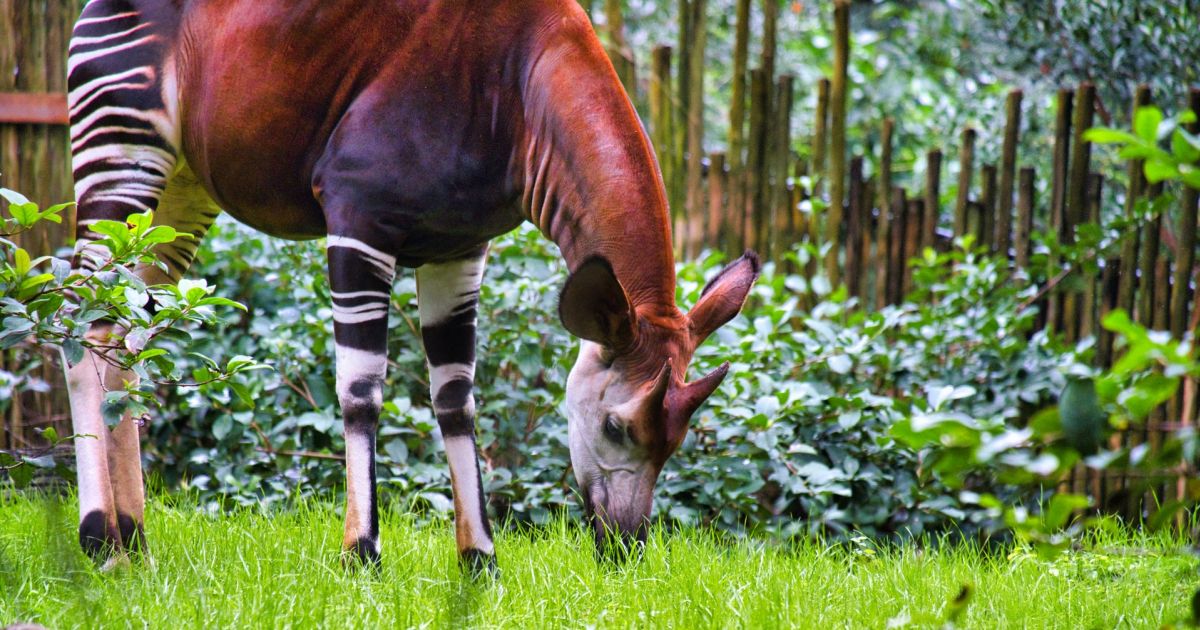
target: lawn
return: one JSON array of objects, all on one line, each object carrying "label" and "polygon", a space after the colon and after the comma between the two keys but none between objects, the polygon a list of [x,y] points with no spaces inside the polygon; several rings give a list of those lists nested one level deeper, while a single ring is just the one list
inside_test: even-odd
[{"label": "lawn", "polygon": [[[595,562],[587,534],[570,522],[530,531],[505,530],[497,539],[502,575],[498,581],[469,582],[457,570],[452,535],[446,526],[415,526],[411,517],[396,511],[385,512],[383,523],[384,564],[381,573],[344,571],[338,558],[341,524],[337,509],[326,503],[306,503],[270,517],[248,512],[211,517],[185,501],[163,498],[151,502],[147,522],[155,563],[99,574],[76,547],[74,502],[35,495],[0,497],[0,625],[31,620],[51,628],[148,626],[157,628],[364,627],[800,627],[939,627],[959,607],[958,623],[965,627],[1154,627],[1187,619],[1188,603],[1198,584],[1196,561],[1177,540],[1126,533],[1094,537],[1084,548],[1047,562],[1021,547],[985,553],[967,546],[875,548],[869,543],[836,545],[809,543],[783,547],[756,542],[727,543],[701,530],[654,532],[641,561],[620,567]],[[970,592],[964,608],[954,602],[966,585]]]}]

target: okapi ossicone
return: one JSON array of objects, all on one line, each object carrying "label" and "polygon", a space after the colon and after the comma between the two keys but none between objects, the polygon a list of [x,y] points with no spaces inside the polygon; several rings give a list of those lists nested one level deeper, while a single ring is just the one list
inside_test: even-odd
[{"label": "okapi ossicone", "polygon": [[[423,344],[429,364],[431,397],[450,465],[459,557],[475,569],[494,566],[494,548],[485,508],[474,434],[473,376],[476,305],[488,241],[529,220],[558,245],[571,271],[560,296],[561,323],[583,341],[566,386],[570,454],[579,490],[601,547],[609,532],[644,540],[657,475],[686,435],[690,417],[726,376],[727,365],[689,384],[684,377],[696,346],[739,311],[760,269],[757,257],[749,252],[713,278],[690,313],[678,309],[667,205],[660,173],[646,135],[585,15],[573,0],[370,0],[91,0],[83,10],[70,43],[69,98],[79,253],[97,247],[89,223],[156,208],[155,220],[196,236],[155,250],[164,266],[136,270],[147,282],[176,282],[190,265],[199,240],[222,210],[255,229],[287,239],[325,238],[336,342],[336,389],[345,425],[347,492],[344,547],[368,562],[378,561],[380,547],[375,482],[375,440],[385,372],[389,297],[396,266],[416,268]],[[144,496],[137,427],[128,416],[110,433],[101,417],[102,392],[132,378],[90,355],[67,371],[75,433],[102,437],[76,440],[82,546],[100,561],[143,545]],[[99,325],[89,334],[102,337],[121,333]]]}]

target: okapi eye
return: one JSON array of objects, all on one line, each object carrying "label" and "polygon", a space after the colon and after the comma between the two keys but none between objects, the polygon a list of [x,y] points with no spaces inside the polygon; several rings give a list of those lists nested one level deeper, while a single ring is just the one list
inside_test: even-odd
[{"label": "okapi eye", "polygon": [[610,415],[606,417],[603,427],[603,432],[606,438],[616,444],[620,444],[623,442],[624,432],[614,416]]}]

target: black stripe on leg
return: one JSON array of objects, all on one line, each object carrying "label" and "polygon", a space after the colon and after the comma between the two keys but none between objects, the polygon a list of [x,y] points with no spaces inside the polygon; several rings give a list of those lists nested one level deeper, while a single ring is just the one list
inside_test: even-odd
[{"label": "black stripe on leg", "polygon": [[443,384],[435,396],[434,405],[435,414],[444,437],[452,437],[474,435],[474,417],[469,404],[472,393],[473,385],[471,380],[459,377],[451,380]]},{"label": "black stripe on leg", "polygon": [[475,359],[475,333],[476,309],[473,301],[468,308],[457,308],[452,315],[439,323],[422,327],[422,339],[429,364],[434,367],[454,363],[472,364]]}]

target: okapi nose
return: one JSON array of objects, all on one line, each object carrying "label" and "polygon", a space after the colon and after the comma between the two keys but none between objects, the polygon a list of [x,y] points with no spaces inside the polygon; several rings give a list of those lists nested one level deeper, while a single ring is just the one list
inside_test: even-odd
[{"label": "okapi nose", "polygon": [[608,523],[595,515],[592,519],[592,524],[596,547],[597,558],[602,561],[621,563],[640,559],[643,553],[648,532],[648,525],[645,518],[635,518],[632,523],[625,525],[619,521],[615,523]]}]

